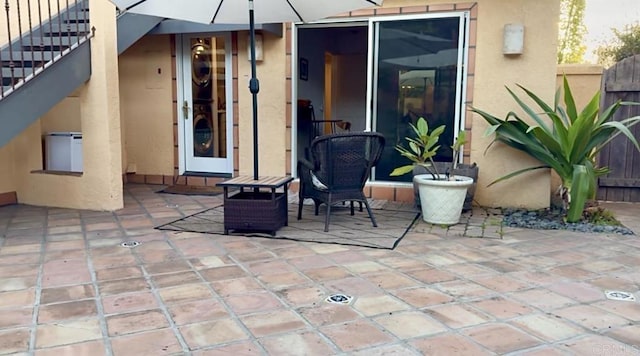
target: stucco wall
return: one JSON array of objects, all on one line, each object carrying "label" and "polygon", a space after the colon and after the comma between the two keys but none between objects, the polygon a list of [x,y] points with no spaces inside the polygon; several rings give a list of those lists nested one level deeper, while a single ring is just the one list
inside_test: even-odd
[{"label": "stucco wall", "polygon": [[565,64],[563,65],[558,65],[556,84],[557,87],[562,87],[563,83],[563,75],[566,75],[567,78],[578,109],[583,108],[601,88],[601,80],[604,69],[601,65],[579,64]]},{"label": "stucco wall", "polygon": [[12,141],[0,148],[0,193],[12,192],[16,190],[15,183],[15,179],[13,163],[13,146]]},{"label": "stucco wall", "polygon": [[82,132],[81,117],[80,113],[81,111],[80,99],[77,94],[75,94],[66,98],[55,106],[41,118],[41,127],[43,135],[52,132]]},{"label": "stucco wall", "polygon": [[[291,139],[287,134],[286,125],[286,102],[288,93],[286,75],[290,63],[286,62],[285,52],[286,40],[264,32],[263,37],[263,46],[264,60],[259,62],[257,66],[257,76],[260,81],[260,91],[258,96],[259,114],[258,118],[259,135],[258,140],[259,175],[282,175],[286,173],[287,148]],[[239,147],[239,168],[240,174],[253,174],[252,108],[252,98],[248,88],[248,82],[250,78],[250,62],[247,55],[247,49],[248,32],[240,32],[238,36],[238,98],[239,103],[237,109],[239,125],[238,139],[235,144]]]},{"label": "stucco wall", "polygon": [[[530,1],[526,0],[482,0],[478,2],[477,41],[475,75],[474,82],[469,84],[473,87],[473,105],[500,117],[505,117],[510,110],[520,110],[505,90],[504,85],[514,88],[516,82],[532,90],[545,99],[552,100],[555,92],[556,66],[557,22],[559,11],[559,0]],[[466,117],[473,122],[470,161],[478,163],[480,169],[476,199],[480,204],[488,206],[526,206],[532,208],[541,208],[549,205],[550,175],[548,171],[530,173],[487,187],[495,179],[509,173],[529,166],[536,165],[536,161],[517,151],[497,143],[487,150],[492,138],[484,135],[487,125],[483,119],[475,115]],[[524,53],[516,56],[506,56],[502,54],[504,24],[517,23],[524,25]]]},{"label": "stucco wall", "polygon": [[171,42],[169,36],[146,36],[119,56],[120,100],[124,139],[123,148],[124,153],[123,166],[139,174],[172,175],[174,164],[174,136],[173,123],[174,107],[172,103],[172,79]]}]

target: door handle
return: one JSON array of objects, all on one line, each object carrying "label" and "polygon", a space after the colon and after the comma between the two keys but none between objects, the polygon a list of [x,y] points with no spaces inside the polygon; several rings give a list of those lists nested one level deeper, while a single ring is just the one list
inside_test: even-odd
[{"label": "door handle", "polygon": [[189,115],[190,109],[188,101],[185,100],[182,107],[183,112],[183,116],[185,120],[187,120],[189,119]]}]

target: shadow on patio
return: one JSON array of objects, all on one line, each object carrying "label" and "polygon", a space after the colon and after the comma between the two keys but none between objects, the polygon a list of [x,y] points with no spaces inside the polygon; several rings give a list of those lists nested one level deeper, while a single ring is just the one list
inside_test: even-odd
[{"label": "shadow on patio", "polygon": [[[479,210],[466,217],[465,223],[446,230],[418,222],[394,250],[260,238],[155,230],[155,226],[219,205],[222,197],[186,196],[154,193],[160,186],[126,185],[125,208],[114,213],[18,206],[0,207],[0,354],[14,353],[99,355],[180,354],[274,354],[278,355],[381,354],[476,354],[633,354],[640,344],[640,303],[607,299],[604,292],[611,289],[640,295],[640,242],[639,237],[501,228],[498,217]],[[637,205],[614,205],[627,226],[637,230]],[[355,297],[349,305],[327,303],[325,299],[336,292]],[[127,241],[141,242],[136,248],[120,246]]]}]

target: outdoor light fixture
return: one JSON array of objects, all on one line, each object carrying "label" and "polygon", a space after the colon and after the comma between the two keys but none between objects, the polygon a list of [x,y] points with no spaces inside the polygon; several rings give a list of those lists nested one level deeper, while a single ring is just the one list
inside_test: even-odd
[{"label": "outdoor light fixture", "polygon": [[[263,59],[263,38],[262,34],[256,32],[255,37],[255,51],[256,61],[262,61]],[[248,60],[251,60],[250,45],[250,40],[248,40],[247,50],[247,54]]]},{"label": "outdoor light fixture", "polygon": [[503,55],[522,55],[524,48],[524,25],[520,24],[507,24],[504,26],[503,51]]}]

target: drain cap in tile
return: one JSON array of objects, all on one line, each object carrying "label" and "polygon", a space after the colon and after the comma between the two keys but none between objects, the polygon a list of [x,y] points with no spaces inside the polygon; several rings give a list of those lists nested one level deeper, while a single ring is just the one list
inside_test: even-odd
[{"label": "drain cap in tile", "polygon": [[346,305],[351,303],[354,297],[343,294],[334,294],[329,296],[324,300],[328,303],[337,304],[342,304]]},{"label": "drain cap in tile", "polygon": [[631,293],[622,291],[615,291],[611,290],[613,291],[605,291],[605,295],[608,299],[612,300],[625,301],[636,301],[636,300],[635,296]]},{"label": "drain cap in tile", "polygon": [[131,248],[136,247],[140,245],[140,242],[136,241],[125,241],[127,242],[122,242],[121,245],[122,247],[126,247]]}]

